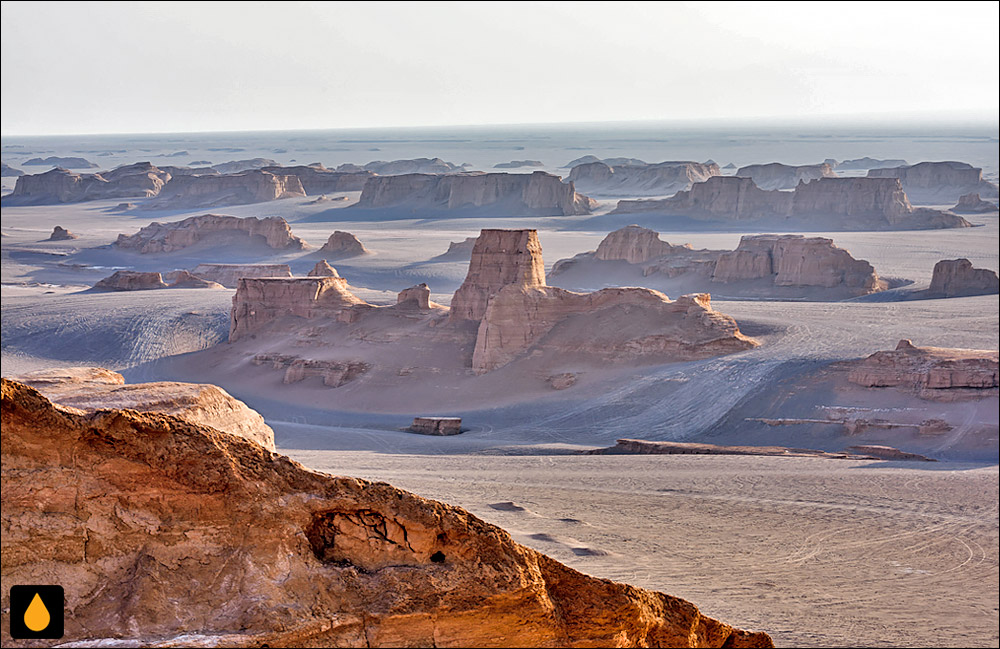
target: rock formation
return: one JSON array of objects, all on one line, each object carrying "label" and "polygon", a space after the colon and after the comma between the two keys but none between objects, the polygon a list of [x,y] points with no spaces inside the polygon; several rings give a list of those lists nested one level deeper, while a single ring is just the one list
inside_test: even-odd
[{"label": "rock formation", "polygon": [[100,166],[81,157],[65,157],[51,156],[46,158],[33,158],[28,160],[23,163],[24,166],[43,166],[60,167],[70,169],[86,169],[97,168]]},{"label": "rock formation", "polygon": [[441,436],[456,435],[462,433],[461,426],[462,422],[461,418],[455,417],[416,417],[408,430],[412,432],[420,434]]},{"label": "rock formation", "polygon": [[313,269],[308,272],[306,276],[313,277],[339,277],[339,275],[335,268],[328,263],[326,259],[323,259],[316,263]]},{"label": "rock formation", "polygon": [[119,270],[95,284],[94,289],[116,291],[128,291],[167,288],[159,272],[144,272],[124,270]]},{"label": "rock formation", "polygon": [[169,279],[170,283],[169,288],[197,288],[220,289],[225,288],[222,284],[199,277],[185,270],[182,270],[174,272]]},{"label": "rock formation", "polygon": [[496,169],[511,169],[529,167],[542,167],[545,165],[541,161],[535,160],[517,160],[504,163],[499,163],[493,166]]},{"label": "rock formation", "polygon": [[477,214],[515,216],[539,216],[588,214],[596,204],[591,199],[575,192],[573,183],[563,183],[559,177],[537,170],[531,174],[483,173],[467,173],[447,175],[414,174],[372,177],[366,183],[358,203],[347,209],[390,209],[412,213],[438,214],[441,210],[460,210]]},{"label": "rock formation", "polygon": [[472,251],[477,240],[477,237],[468,237],[460,242],[450,242],[447,251],[436,257],[432,260],[441,261],[449,261],[453,260],[457,261],[468,260],[471,256]]},{"label": "rock formation", "polygon": [[739,177],[751,178],[757,187],[766,190],[776,190],[795,189],[800,182],[808,182],[821,178],[837,178],[830,164],[825,163],[813,165],[793,166],[777,163],[744,166],[738,169],[735,175]]},{"label": "rock formation", "polygon": [[485,316],[488,299],[509,283],[522,288],[545,286],[545,274],[541,247],[536,230],[483,229],[474,246],[468,272],[463,283],[454,295],[451,305],[450,318],[452,322],[470,321],[479,322]]},{"label": "rock formation", "polygon": [[233,300],[229,341],[234,342],[259,329],[271,321],[287,316],[311,318],[321,314],[335,316],[343,309],[367,303],[351,293],[345,279],[338,277],[294,277],[290,278],[240,278]]},{"label": "rock formation", "polygon": [[363,244],[351,233],[340,231],[335,231],[328,239],[319,252],[327,254],[332,259],[341,259],[370,254]]},{"label": "rock formation", "polygon": [[884,290],[888,287],[886,282],[879,278],[871,264],[863,260],[855,260],[849,252],[834,245],[833,240],[820,237],[807,238],[800,235],[750,235],[742,237],[738,249],[720,255],[712,279],[718,282],[729,282],[762,278],[770,278],[776,286],[811,286],[827,288],[847,288],[858,296]]},{"label": "rock formation", "polygon": [[0,163],[0,177],[18,177],[26,174],[25,172],[19,169],[10,166],[6,163]]},{"label": "rock formation", "polygon": [[425,283],[421,284],[405,289],[398,294],[397,299],[397,305],[418,309],[431,309],[430,292],[429,286]]},{"label": "rock formation", "polygon": [[325,168],[322,164],[305,166],[271,166],[263,167],[262,170],[277,175],[288,175],[295,176],[299,179],[306,194],[311,196],[339,192],[361,191],[367,179],[373,176],[373,172],[366,170],[354,172],[341,172]]},{"label": "rock formation", "polygon": [[19,176],[12,193],[3,199],[10,204],[26,205],[66,203],[119,198],[149,198],[159,194],[172,177],[149,163],[137,163],[106,172],[91,174],[79,174],[63,168],[56,168],[44,173]]},{"label": "rock formation", "polygon": [[286,264],[226,264],[202,263],[193,268],[191,273],[203,279],[219,283],[227,288],[236,288],[241,278],[260,278],[265,277],[292,278],[290,267]]},{"label": "rock formation", "polygon": [[380,175],[429,174],[442,174],[455,173],[464,171],[467,165],[456,165],[438,158],[416,158],[418,159],[387,161],[376,161],[370,162],[362,167],[348,164],[338,166],[337,171],[349,172],[362,171],[368,171]]},{"label": "rock formation", "polygon": [[211,167],[194,167],[172,166],[161,166],[160,169],[169,173],[174,177],[193,175],[219,175],[219,171]]},{"label": "rock formation", "polygon": [[706,164],[688,161],[635,165],[622,164],[613,166],[601,161],[574,165],[568,180],[574,183],[581,191],[609,195],[669,195],[681,190],[690,189],[693,184],[703,182],[709,178],[721,174],[717,164]]},{"label": "rock formation", "polygon": [[156,209],[207,207],[256,203],[305,196],[305,191],[296,175],[279,175],[259,170],[250,170],[239,173],[220,175],[190,175],[173,178],[162,190],[156,200]]},{"label": "rock formation", "polygon": [[248,439],[271,451],[275,450],[273,430],[267,425],[261,415],[230,395],[224,390],[214,385],[172,382],[126,384],[123,375],[102,368],[88,367],[74,367],[38,371],[10,378],[34,388],[55,403],[89,413],[110,409],[128,409],[141,412],[169,414],[196,425],[209,426],[217,430]]},{"label": "rock formation", "polygon": [[636,225],[630,225],[610,233],[602,240],[594,254],[594,259],[605,260],[624,260],[631,264],[639,264],[668,255],[674,252],[675,248],[691,249],[691,245],[675,246],[660,240],[658,232]]},{"label": "rock formation", "polygon": [[247,244],[257,244],[281,251],[305,249],[306,245],[301,239],[293,235],[287,222],[279,217],[257,218],[207,214],[168,223],[154,222],[142,228],[135,235],[120,234],[114,245],[120,249],[146,254],[175,252],[196,244],[207,238],[221,236],[245,238]]},{"label": "rock formation", "polygon": [[635,166],[639,167],[648,165],[649,163],[639,159],[623,157],[616,157],[600,159],[593,155],[586,155],[568,162],[563,168],[572,168],[584,164],[588,164],[596,162],[600,162],[609,166]]},{"label": "rock formation", "polygon": [[278,163],[274,160],[259,157],[245,160],[231,161],[214,165],[213,168],[220,174],[238,174],[245,171],[258,170],[267,167],[271,167],[278,166]]},{"label": "rock formation", "polygon": [[843,171],[857,171],[890,167],[906,166],[908,164],[905,160],[897,159],[876,159],[868,157],[864,157],[858,159],[846,160],[839,162],[832,160],[826,160],[833,168]]},{"label": "rock formation", "polygon": [[951,297],[996,294],[1000,291],[1000,284],[997,273],[991,270],[974,268],[970,260],[964,259],[942,260],[936,263],[933,270],[929,293],[945,297]]},{"label": "rock formation", "polygon": [[865,359],[854,363],[849,373],[849,381],[867,387],[899,387],[920,390],[922,396],[939,396],[934,394],[955,390],[974,397],[977,391],[985,395],[996,395],[998,386],[998,351],[927,347],[915,347],[909,339],[899,341],[895,350],[876,352]]},{"label": "rock formation", "polygon": [[951,204],[965,194],[977,193],[984,198],[998,198],[998,185],[983,179],[982,170],[962,162],[946,161],[944,162],[923,162],[913,165],[869,170],[868,176],[875,178],[898,178],[907,194],[912,200],[925,204]]},{"label": "rock formation", "polygon": [[51,241],[60,241],[77,239],[78,235],[74,234],[68,230],[60,226],[55,226],[48,240]]},{"label": "rock formation", "polygon": [[340,387],[358,378],[371,369],[371,365],[363,362],[353,361],[327,361],[301,358],[293,355],[267,353],[255,355],[251,362],[255,365],[266,365],[272,368],[284,371],[282,383],[287,384],[297,383],[310,378],[320,378],[324,386],[334,388]]},{"label": "rock formation", "polygon": [[715,176],[667,199],[655,200],[621,200],[612,214],[626,214],[642,212],[681,216],[701,220],[728,222],[736,221],[799,222],[839,229],[858,227],[868,229],[915,229],[969,227],[969,223],[962,218],[949,212],[912,208],[897,178],[821,178],[808,183],[800,183],[793,192],[759,189],[752,179],[733,176]]},{"label": "rock formation", "polygon": [[[581,574],[537,552],[514,543],[507,533],[456,507],[430,501],[387,485],[317,473],[250,441],[168,415],[122,410],[81,413],[52,404],[33,388],[2,379],[3,494],[2,545],[4,583],[35,583],[41,576],[66,588],[65,643],[129,641],[140,644],[170,643],[239,646],[487,646],[659,646],[772,647],[768,634],[743,631],[702,615],[694,604],[671,596]],[[9,593],[4,588],[1,605],[9,611]],[[5,624],[2,643],[10,645]]]},{"label": "rock formation", "polygon": [[961,196],[955,206],[950,210],[957,213],[988,213],[998,211],[998,204],[991,202],[982,200],[980,193],[969,193]]}]

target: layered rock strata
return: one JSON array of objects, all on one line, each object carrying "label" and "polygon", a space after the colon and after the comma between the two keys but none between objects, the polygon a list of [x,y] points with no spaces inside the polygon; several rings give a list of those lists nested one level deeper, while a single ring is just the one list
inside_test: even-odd
[{"label": "layered rock strata", "polygon": [[874,178],[898,178],[903,188],[911,199],[924,204],[949,204],[957,200],[964,194],[977,193],[983,198],[998,198],[998,185],[983,179],[982,169],[962,162],[950,161],[941,162],[923,162],[913,165],[868,170],[868,176]]},{"label": "layered rock strata", "polygon": [[632,264],[641,264],[674,253],[677,249],[692,250],[690,245],[675,246],[661,240],[656,231],[635,225],[630,225],[610,233],[602,240],[593,256],[596,259],[608,261],[615,260],[622,260]]},{"label": "layered rock strata", "polygon": [[157,196],[171,179],[171,175],[148,163],[138,163],[107,172],[91,174],[81,174],[62,168],[56,168],[44,173],[19,176],[14,189],[10,195],[4,197],[4,202],[19,205],[69,203],[118,198],[148,198]]},{"label": "layered rock strata", "polygon": [[530,174],[484,173],[468,173],[445,175],[411,174],[390,176],[376,176],[367,181],[358,203],[348,209],[395,209],[418,213],[442,210],[461,210],[510,216],[538,216],[587,214],[597,205],[594,201],[576,192],[572,183],[563,183],[559,177],[540,171]]},{"label": "layered rock strata", "polygon": [[431,308],[432,304],[430,301],[430,288],[425,282],[406,289],[405,289],[398,294],[397,299],[397,305],[407,307],[423,310]]},{"label": "layered rock strata", "polygon": [[208,207],[256,203],[305,196],[305,190],[296,175],[280,175],[258,170],[250,170],[239,173],[214,175],[190,175],[173,178],[163,189],[156,198],[156,209],[187,207]]},{"label": "layered rock strata", "polygon": [[471,321],[478,322],[485,316],[488,299],[503,287],[510,284],[525,288],[546,286],[545,273],[541,247],[536,230],[484,229],[474,244],[468,272],[464,282],[455,293],[451,305],[450,318],[452,322]]},{"label": "layered rock strata", "polygon": [[262,170],[276,175],[290,175],[298,178],[306,194],[311,196],[329,193],[357,191],[361,191],[367,179],[373,176],[374,172],[365,170],[351,172],[343,172],[327,169],[322,164],[283,167],[279,166],[271,166],[263,167]]},{"label": "layered rock strata", "polygon": [[207,214],[168,223],[154,222],[142,228],[134,235],[120,234],[114,244],[118,248],[143,254],[168,253],[184,249],[210,237],[222,235],[246,237],[248,243],[263,244],[270,248],[283,251],[305,249],[306,245],[301,239],[293,235],[287,222],[279,217],[241,217]]},{"label": "layered rock strata", "polygon": [[[241,278],[260,278],[264,277],[291,278],[292,274],[290,268],[287,264],[230,264],[202,263],[193,268],[191,273],[203,279],[219,283],[227,288],[236,288]],[[337,276],[335,270],[333,276]]]},{"label": "layered rock strata", "polygon": [[455,417],[415,417],[411,426],[406,430],[419,434],[443,436],[456,435],[462,432],[461,426],[462,422],[461,418]]},{"label": "layered rock strata", "polygon": [[683,161],[636,165],[612,165],[599,161],[574,165],[568,179],[582,191],[610,195],[667,195],[689,189],[693,184],[705,181],[712,176],[717,176],[721,173],[717,164]]},{"label": "layered rock strata", "polygon": [[338,277],[293,277],[289,278],[240,278],[233,300],[229,341],[234,342],[256,331],[271,321],[288,316],[306,318],[334,314],[342,309],[367,304],[350,292],[346,279]]},{"label": "layered rock strata", "polygon": [[738,169],[735,175],[739,177],[751,178],[757,187],[766,190],[778,190],[795,189],[800,182],[807,182],[821,178],[837,178],[830,164],[825,163],[813,165],[794,166],[777,163],[744,166]]},{"label": "layered rock strata", "polygon": [[271,353],[255,355],[251,362],[255,365],[265,365],[271,368],[284,371],[282,382],[286,384],[297,383],[310,378],[320,378],[325,386],[333,388],[340,387],[353,381],[372,369],[370,364],[358,361],[330,361],[307,359],[292,355]]},{"label": "layered rock strata", "polygon": [[970,260],[964,259],[942,260],[935,264],[929,289],[930,293],[946,297],[966,296],[996,294],[1000,291],[1000,281],[996,272],[988,269],[974,268]]},{"label": "layered rock strata", "polygon": [[[206,644],[233,646],[488,646],[653,646],[772,647],[768,634],[743,631],[702,615],[694,604],[671,596],[581,574],[511,540],[509,534],[456,507],[430,501],[384,484],[320,474],[247,440],[168,415],[121,410],[81,413],[54,405],[32,388],[2,379],[3,492],[2,545],[4,583],[32,583],[41,576],[64,587],[66,599],[65,643],[106,642]],[[4,588],[1,605],[9,610],[9,595]],[[3,645],[13,644],[4,626]]]},{"label": "layered rock strata", "polygon": [[316,263],[314,267],[306,275],[310,277],[339,277],[339,275],[335,268],[328,263],[326,259],[323,259]]},{"label": "layered rock strata", "polygon": [[147,272],[120,270],[94,284],[94,289],[114,291],[128,291],[166,288],[167,286],[159,272]]},{"label": "layered rock strata", "polygon": [[319,252],[327,254],[332,259],[340,259],[369,254],[369,252],[358,238],[349,232],[335,231],[328,239],[322,247]]},{"label": "layered rock strata", "polygon": [[998,353],[994,351],[914,346],[910,340],[901,340],[895,350],[877,352],[854,364],[849,373],[849,381],[867,387],[900,387],[934,392],[951,390],[976,391],[995,395],[998,387]]}]

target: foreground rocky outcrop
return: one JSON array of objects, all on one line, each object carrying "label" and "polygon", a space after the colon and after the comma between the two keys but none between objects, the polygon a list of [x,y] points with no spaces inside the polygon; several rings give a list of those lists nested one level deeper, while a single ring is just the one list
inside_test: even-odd
[{"label": "foreground rocky outcrop", "polygon": [[671,161],[654,164],[629,164],[613,165],[600,161],[574,165],[568,179],[576,185],[581,191],[609,195],[669,195],[681,190],[686,190],[696,183],[702,182],[721,173],[718,165],[714,163],[700,163],[688,161]]},{"label": "foreground rocky outcrop", "polygon": [[983,179],[982,169],[962,162],[950,161],[941,162],[923,162],[913,165],[874,169],[869,170],[868,176],[874,178],[898,178],[907,194],[912,200],[925,204],[951,204],[965,194],[978,193],[981,197],[994,199],[998,197],[998,189],[997,185]]},{"label": "foreground rocky outcrop", "polygon": [[994,351],[914,346],[911,341],[903,339],[899,342],[895,350],[877,352],[864,359],[853,364],[849,373],[849,381],[867,387],[899,387],[917,390],[924,398],[948,398],[950,393],[974,397],[996,396],[998,385],[998,353]]},{"label": "foreground rocky outcrop", "polygon": [[99,290],[122,291],[144,290],[166,288],[167,286],[159,272],[147,272],[120,270],[96,283],[94,288]]},{"label": "foreground rocky outcrop", "polygon": [[245,278],[275,277],[282,278],[288,278],[293,277],[290,268],[287,264],[231,264],[203,263],[198,265],[190,272],[194,275],[203,279],[216,282],[227,288],[236,288],[240,279]]},{"label": "foreground rocky outcrop", "polygon": [[341,259],[370,254],[361,241],[354,235],[348,232],[339,231],[335,231],[324,244],[319,252],[325,254],[332,259]]},{"label": "foreground rocky outcrop", "polygon": [[50,241],[60,241],[77,239],[79,236],[60,226],[55,226],[51,234],[47,240]]},{"label": "foreground rocky outcrop", "polygon": [[298,177],[294,175],[276,174],[256,169],[230,174],[208,175],[187,175],[173,178],[158,195],[153,206],[157,209],[194,208],[256,203],[296,197],[304,197],[306,193]]},{"label": "foreground rocky outcrop", "polygon": [[[211,644],[215,646],[659,646],[772,647],[768,634],[743,631],[702,615],[694,604],[671,596],[583,575],[537,552],[514,543],[506,532],[458,508],[430,501],[387,485],[316,473],[253,442],[168,415],[117,409],[85,413],[57,406],[29,386],[2,379],[3,492],[2,569],[4,583],[33,583],[41,578],[66,588],[65,642],[130,642],[140,644]],[[3,646],[23,644],[10,638],[4,625]],[[4,588],[1,605],[9,609],[9,593]]]},{"label": "foreground rocky outcrop", "polygon": [[964,259],[942,260],[935,264],[929,289],[931,294],[947,297],[982,295],[995,294],[1000,292],[1000,281],[996,272],[991,270],[974,268],[970,260]]},{"label": "foreground rocky outcrop", "polygon": [[81,174],[59,167],[44,173],[19,176],[13,192],[3,199],[4,203],[16,205],[34,205],[81,202],[95,200],[125,198],[148,198],[157,196],[171,179],[170,175],[147,162],[121,167],[112,171],[90,174]]},{"label": "foreground rocky outcrop", "polygon": [[267,425],[261,415],[217,386],[204,384],[165,382],[126,384],[122,375],[103,368],[87,367],[70,367],[50,370],[42,370],[9,378],[34,388],[55,403],[89,413],[110,409],[128,409],[137,411],[173,415],[192,424],[206,426],[250,440],[271,451],[275,450],[273,430]]},{"label": "foreground rocky outcrop", "polygon": [[459,211],[483,215],[538,216],[588,214],[597,203],[576,192],[572,183],[563,183],[560,177],[539,171],[529,174],[487,173],[467,173],[444,175],[414,174],[372,177],[366,183],[358,203],[347,209],[389,209],[411,213],[438,213],[442,210]]},{"label": "foreground rocky outcrop", "polygon": [[751,178],[757,187],[766,190],[783,190],[796,188],[800,182],[808,182],[821,178],[837,178],[830,164],[824,163],[813,165],[793,166],[774,162],[776,163],[750,165],[739,168],[735,175],[739,177]]},{"label": "foreground rocky outcrop", "polygon": [[995,212],[998,211],[998,204],[983,200],[979,193],[969,193],[961,196],[955,206],[950,210],[957,213],[970,213],[974,214]]},{"label": "foreground rocky outcrop", "polygon": [[220,236],[234,237],[243,241],[244,245],[264,245],[272,249],[284,251],[305,249],[306,245],[301,239],[293,235],[287,222],[281,217],[240,217],[211,214],[206,214],[168,223],[154,222],[142,228],[134,235],[119,234],[114,246],[120,249],[133,251],[143,254],[170,253],[178,251],[208,239]]},{"label": "foreground rocky outcrop", "polygon": [[311,196],[329,193],[357,191],[361,191],[367,179],[373,176],[374,172],[367,170],[344,172],[328,169],[321,164],[282,167],[284,166],[266,166],[261,170],[277,175],[289,175],[297,177],[307,195]]},{"label": "foreground rocky outcrop", "polygon": [[798,185],[793,192],[759,189],[752,179],[733,176],[715,176],[669,198],[658,200],[620,200],[612,214],[650,213],[686,217],[698,220],[721,222],[760,222],[822,226],[831,229],[929,229],[971,226],[965,219],[949,212],[912,207],[897,178],[822,178]]}]

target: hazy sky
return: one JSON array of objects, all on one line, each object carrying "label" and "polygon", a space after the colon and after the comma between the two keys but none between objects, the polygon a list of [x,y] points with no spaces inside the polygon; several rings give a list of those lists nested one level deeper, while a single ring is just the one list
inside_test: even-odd
[{"label": "hazy sky", "polygon": [[922,117],[960,116],[996,120],[998,111],[999,2],[820,3],[624,2],[427,3],[293,2],[170,3],[2,2],[2,131],[3,135],[329,128],[345,127],[724,118],[743,119],[851,115]]}]

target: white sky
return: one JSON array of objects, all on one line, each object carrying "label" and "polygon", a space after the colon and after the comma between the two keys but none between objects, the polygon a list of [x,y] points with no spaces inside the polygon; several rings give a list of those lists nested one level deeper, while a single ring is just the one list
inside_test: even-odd
[{"label": "white sky", "polygon": [[803,118],[829,115],[997,120],[1000,70],[998,2],[815,3],[627,2],[424,3],[302,2],[169,3],[2,2],[2,131],[3,135],[285,129],[590,121]]}]

